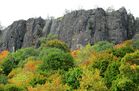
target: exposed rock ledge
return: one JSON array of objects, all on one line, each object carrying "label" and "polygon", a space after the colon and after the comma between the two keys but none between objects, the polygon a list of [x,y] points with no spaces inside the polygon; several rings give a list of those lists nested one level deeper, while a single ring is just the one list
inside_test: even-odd
[{"label": "exposed rock ledge", "polygon": [[85,44],[90,43],[92,44],[98,41],[106,40],[116,42],[114,43],[119,43],[123,41],[128,39],[132,39],[134,36],[139,30],[139,22],[138,18],[137,21],[132,14],[128,14],[125,8],[119,8],[121,9],[115,11],[109,12],[104,11],[101,7],[96,9],[90,10],[82,10],[74,11],[63,16],[63,17],[56,19],[49,19],[45,20],[41,18],[36,18],[38,19],[31,18],[26,21],[27,20],[21,20],[13,22],[13,24],[9,26],[4,30],[0,32],[1,43],[1,50],[6,49],[10,50],[11,51],[16,50],[23,47],[28,47],[34,45],[38,40],[38,38],[46,36],[51,33],[52,34],[57,34],[59,38],[60,39],[65,41],[71,49],[75,49],[81,45],[82,46],[87,45]]}]

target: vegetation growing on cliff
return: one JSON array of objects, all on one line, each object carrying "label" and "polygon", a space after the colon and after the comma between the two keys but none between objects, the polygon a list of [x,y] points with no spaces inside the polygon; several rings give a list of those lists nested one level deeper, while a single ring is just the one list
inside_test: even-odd
[{"label": "vegetation growing on cliff", "polygon": [[47,42],[48,43],[43,42],[43,46],[37,49],[33,48],[26,48],[20,49],[15,52],[11,53],[6,50],[0,53],[0,91],[138,91],[139,89],[139,49],[138,51],[139,46],[138,42],[134,42],[130,40],[124,42],[120,44],[115,45],[106,41],[102,41],[97,43],[92,46],[88,44],[83,48],[75,50],[70,50],[65,43],[59,40],[51,40]]}]

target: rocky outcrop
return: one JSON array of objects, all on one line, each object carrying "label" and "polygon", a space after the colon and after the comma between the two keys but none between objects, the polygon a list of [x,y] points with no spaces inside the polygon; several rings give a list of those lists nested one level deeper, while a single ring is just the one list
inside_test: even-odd
[{"label": "rocky outcrop", "polygon": [[35,45],[36,40],[40,37],[42,36],[42,29],[44,26],[45,22],[46,21],[41,18],[39,18],[35,19],[31,18],[26,21],[24,20],[15,21],[12,25],[9,26],[1,32],[1,37],[2,35],[1,39],[0,48],[1,50],[5,50],[5,49],[10,51],[14,51],[23,47],[29,47],[33,45],[34,43]]},{"label": "rocky outcrop", "polygon": [[24,36],[23,43],[22,47],[28,47],[34,45],[35,45],[38,40],[38,37],[39,39],[42,35],[42,30],[45,24],[45,20],[41,19],[43,18],[39,18],[35,19],[31,18],[27,20],[26,23],[26,32]]},{"label": "rocky outcrop", "polygon": [[[67,14],[61,18],[55,20],[51,20],[51,23],[46,23],[44,31],[45,36],[46,35],[50,33],[54,34],[58,34],[60,39],[65,41],[69,46],[72,49],[74,49],[80,46],[81,45],[83,46],[87,44],[88,43],[94,44],[96,42],[104,40],[112,41],[116,43],[119,43],[125,40],[130,39],[134,36],[136,28],[135,30],[134,26],[135,28],[135,21],[134,17],[130,14],[127,14],[127,12],[125,8],[120,8],[120,9],[116,11],[108,12],[105,11],[101,8],[97,8],[97,9],[85,11],[85,10],[74,11],[70,13]],[[47,20],[46,22],[48,22]]]},{"label": "rocky outcrop", "polygon": [[123,7],[118,10],[109,12],[105,11],[101,8],[99,8],[91,10],[80,10],[65,14],[64,16],[56,19],[49,19],[45,20],[41,18],[36,18],[38,19],[31,18],[26,21],[24,20],[20,20],[15,22],[0,33],[1,39],[1,49],[10,49],[8,50],[12,51],[14,47],[15,49],[16,50],[23,47],[28,47],[37,44],[40,37],[47,37],[48,34],[53,34],[58,35],[58,38],[66,42],[71,49],[75,49],[81,46],[85,46],[88,43],[93,44],[99,41],[105,40],[112,41],[116,43],[119,43],[125,40],[130,39],[135,35],[139,28],[138,23],[139,23],[134,17],[132,14],[128,14],[125,8],[124,9]]},{"label": "rocky outcrop", "polygon": [[13,51],[18,49],[22,47],[23,43],[24,36],[26,32],[26,21],[22,20],[18,20],[20,21],[15,21],[12,25],[8,26],[5,30],[2,31],[2,38],[1,49],[6,49],[10,51]]},{"label": "rocky outcrop", "polygon": [[135,32],[134,37],[133,35],[133,40],[139,40],[139,18],[136,18],[136,22],[134,27],[136,31]]}]

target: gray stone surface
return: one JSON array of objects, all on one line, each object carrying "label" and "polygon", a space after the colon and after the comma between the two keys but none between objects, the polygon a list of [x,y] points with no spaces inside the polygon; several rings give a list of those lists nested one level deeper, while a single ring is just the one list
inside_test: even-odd
[{"label": "gray stone surface", "polygon": [[10,51],[14,51],[22,47],[23,43],[24,36],[26,32],[26,21],[22,20],[18,20],[20,21],[15,21],[12,25],[8,26],[5,30],[3,30],[2,38],[1,49],[6,49]]},{"label": "gray stone surface", "polygon": [[27,20],[26,25],[26,32],[23,40],[23,44],[22,47],[29,47],[33,45],[36,45],[34,44],[38,41],[38,37],[39,39],[42,35],[42,31],[45,24],[45,20],[41,19],[43,18],[39,18],[35,19],[31,18]]},{"label": "gray stone surface", "polygon": [[16,50],[23,47],[29,47],[34,45],[39,48],[39,43],[38,39],[41,37],[47,37],[48,34],[53,34],[58,35],[58,39],[65,41],[71,49],[75,49],[79,47],[84,46],[88,43],[93,44],[99,41],[108,40],[108,41],[112,41],[116,43],[119,43],[123,41],[129,39],[131,39],[137,35],[139,31],[139,19],[135,19],[133,15],[132,14],[128,14],[125,8],[123,7],[118,10],[109,12],[105,11],[101,8],[94,9],[90,10],[81,10],[73,11],[64,15],[63,17],[60,17],[56,19],[47,19],[45,20],[41,18],[31,18],[26,21],[24,20],[20,20],[15,22],[4,30],[0,32],[0,44],[1,48],[0,49],[7,49],[11,51],[13,51],[13,46]]},{"label": "gray stone surface", "polygon": [[110,12],[107,12],[102,9],[103,8],[99,8],[92,10],[87,10],[89,11],[82,10],[74,11],[63,16],[58,19],[52,21],[51,24],[46,23],[45,27],[46,26],[49,26],[49,28],[44,27],[46,28],[43,31],[47,32],[48,35],[48,32],[53,34],[57,34],[59,35],[59,39],[63,40],[68,44],[71,49],[75,49],[79,47],[79,46],[83,46],[87,44],[88,43],[94,44],[96,42],[104,40],[112,41],[115,43],[119,43],[125,40],[130,39],[134,36],[136,30],[135,27],[136,26],[134,16],[131,14],[127,14],[127,12],[125,8],[123,7],[118,10]]},{"label": "gray stone surface", "polygon": [[[31,47],[29,46],[35,45],[35,42],[36,44],[38,38],[42,36],[42,30],[44,26],[45,22],[46,21],[41,18],[33,19],[35,18],[31,18],[26,21],[24,20],[21,20],[13,22],[13,24],[9,26],[0,33],[1,40],[0,47],[1,50],[5,50],[5,49],[10,51],[14,51],[23,47]],[[2,38],[1,36],[2,34]]]}]

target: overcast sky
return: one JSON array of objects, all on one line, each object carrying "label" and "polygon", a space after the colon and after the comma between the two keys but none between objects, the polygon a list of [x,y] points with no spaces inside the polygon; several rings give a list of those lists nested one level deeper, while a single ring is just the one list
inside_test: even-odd
[{"label": "overcast sky", "polygon": [[13,21],[21,19],[27,19],[33,17],[38,17],[40,16],[45,19],[48,16],[60,17],[61,16],[64,14],[65,9],[72,10],[83,8],[84,9],[92,9],[97,7],[101,7],[105,9],[110,6],[115,7],[113,8],[117,9],[123,6],[128,10],[130,9],[131,13],[135,14],[133,15],[135,16],[139,16],[139,0],[0,0],[0,20],[2,25],[7,26],[13,22]]}]

